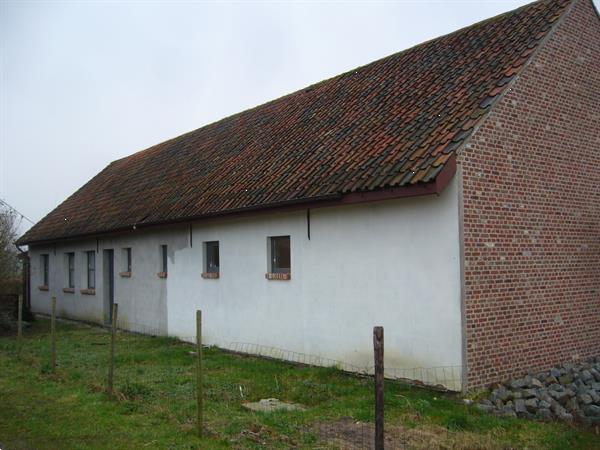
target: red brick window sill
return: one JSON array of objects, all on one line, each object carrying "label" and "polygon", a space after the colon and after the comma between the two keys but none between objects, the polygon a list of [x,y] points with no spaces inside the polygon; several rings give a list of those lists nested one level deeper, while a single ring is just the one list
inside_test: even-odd
[{"label": "red brick window sill", "polygon": [[167,278],[167,272],[159,272],[156,274],[158,278],[164,279]]},{"label": "red brick window sill", "polygon": [[218,279],[220,275],[219,272],[203,272],[201,275],[202,278],[207,279]]},{"label": "red brick window sill", "polygon": [[266,273],[264,277],[268,280],[290,280],[291,278],[291,273]]},{"label": "red brick window sill", "polygon": [[120,277],[125,278],[131,278],[132,275],[131,272],[126,271],[124,272],[120,272],[119,275]]},{"label": "red brick window sill", "polygon": [[61,290],[65,293],[71,293],[71,294],[75,293],[75,289],[73,288],[68,288],[66,287]]},{"label": "red brick window sill", "polygon": [[96,294],[95,289],[81,289],[80,292],[81,294],[86,295],[94,295]]},{"label": "red brick window sill", "polygon": [[37,286],[39,287],[37,288],[41,291],[48,291],[49,289],[50,288],[46,285]]}]

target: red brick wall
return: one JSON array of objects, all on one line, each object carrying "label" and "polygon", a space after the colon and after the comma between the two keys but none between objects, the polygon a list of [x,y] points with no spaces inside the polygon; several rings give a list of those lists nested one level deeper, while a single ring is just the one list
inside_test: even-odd
[{"label": "red brick wall", "polygon": [[499,102],[458,158],[463,176],[464,296],[467,374],[467,386],[473,388],[550,366],[562,361],[600,355],[600,20],[594,11],[590,0],[579,0],[557,25],[553,33],[503,99]]}]

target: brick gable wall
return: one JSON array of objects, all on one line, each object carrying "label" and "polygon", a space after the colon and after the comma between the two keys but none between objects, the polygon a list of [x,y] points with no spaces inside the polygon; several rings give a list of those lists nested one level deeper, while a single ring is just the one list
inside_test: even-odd
[{"label": "brick gable wall", "polygon": [[464,317],[468,388],[480,387],[495,381],[548,367],[559,362],[600,354],[600,22],[590,0],[578,0],[556,26],[553,33],[463,150],[458,159],[462,174],[464,266]]}]

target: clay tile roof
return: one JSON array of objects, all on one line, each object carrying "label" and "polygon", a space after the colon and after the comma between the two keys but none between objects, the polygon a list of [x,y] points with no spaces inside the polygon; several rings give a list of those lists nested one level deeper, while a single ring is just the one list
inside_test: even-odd
[{"label": "clay tile roof", "polygon": [[315,200],[358,192],[381,190],[432,182],[489,111],[569,4],[568,0],[536,2],[384,58],[257,107],[237,114],[113,162],[34,226],[19,240],[21,244],[128,229],[134,225],[166,223],[307,200]]}]

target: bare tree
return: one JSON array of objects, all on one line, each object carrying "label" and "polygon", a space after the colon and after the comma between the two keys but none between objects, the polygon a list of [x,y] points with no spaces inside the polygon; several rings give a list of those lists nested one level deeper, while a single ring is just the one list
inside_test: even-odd
[{"label": "bare tree", "polygon": [[16,213],[5,205],[0,204],[0,282],[18,276],[19,266],[18,252],[14,244],[17,236],[17,231],[18,223]]}]

